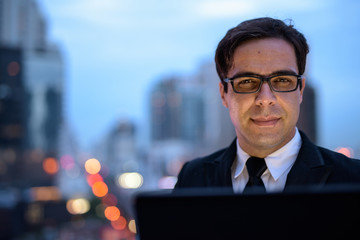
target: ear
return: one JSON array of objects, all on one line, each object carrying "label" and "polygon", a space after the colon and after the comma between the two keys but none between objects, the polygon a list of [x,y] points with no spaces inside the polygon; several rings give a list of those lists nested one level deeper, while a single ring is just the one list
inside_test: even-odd
[{"label": "ear", "polygon": [[300,91],[300,103],[302,103],[303,97],[303,93],[305,88],[306,82],[306,77],[303,76],[302,81],[302,89]]},{"label": "ear", "polygon": [[222,82],[219,82],[219,90],[223,106],[224,105],[227,109],[228,107],[228,106],[226,98],[226,94],[227,94],[224,89],[224,84],[223,86]]}]

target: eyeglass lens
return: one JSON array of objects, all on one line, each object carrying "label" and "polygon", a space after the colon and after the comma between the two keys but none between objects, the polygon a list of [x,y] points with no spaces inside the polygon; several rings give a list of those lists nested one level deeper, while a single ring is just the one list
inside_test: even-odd
[{"label": "eyeglass lens", "polygon": [[[269,85],[270,83],[272,89],[276,91],[282,92],[292,91],[296,89],[297,87],[297,82],[298,78],[297,76],[289,75],[283,75],[279,76],[275,76],[270,78],[269,81]],[[260,77],[247,76],[244,76],[233,79],[233,86],[235,91],[240,92],[254,92],[258,90],[259,90],[262,80]]]}]

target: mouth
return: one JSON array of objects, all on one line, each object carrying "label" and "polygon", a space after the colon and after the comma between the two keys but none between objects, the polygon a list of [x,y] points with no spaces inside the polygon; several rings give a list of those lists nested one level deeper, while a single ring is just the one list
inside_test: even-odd
[{"label": "mouth", "polygon": [[276,124],[280,119],[279,117],[275,117],[271,116],[272,117],[261,117],[251,118],[251,121],[256,125],[262,127],[272,127],[276,125]]}]

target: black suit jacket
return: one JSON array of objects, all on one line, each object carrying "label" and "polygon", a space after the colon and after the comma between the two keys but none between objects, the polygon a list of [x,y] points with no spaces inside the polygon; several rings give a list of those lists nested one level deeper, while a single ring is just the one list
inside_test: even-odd
[{"label": "black suit jacket", "polygon": [[[344,155],[315,145],[306,137],[304,133],[300,132],[302,140],[302,145],[297,158],[287,177],[284,191],[295,186],[321,186],[327,184],[360,184],[360,160],[348,158]],[[236,155],[236,138],[229,147],[214,153],[208,156],[196,159],[185,164],[179,174],[175,188],[192,188],[215,187],[232,187],[231,171],[231,167]]]}]

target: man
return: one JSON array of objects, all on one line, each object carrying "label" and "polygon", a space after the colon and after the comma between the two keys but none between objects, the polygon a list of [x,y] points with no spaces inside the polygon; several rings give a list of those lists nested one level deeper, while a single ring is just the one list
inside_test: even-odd
[{"label": "man", "polygon": [[235,193],[244,192],[256,188],[268,192],[285,190],[294,186],[305,185],[343,184],[360,183],[360,161],[326,149],[316,146],[300,131],[296,127],[306,81],[303,75],[306,63],[306,57],[309,50],[305,37],[291,25],[287,25],[280,20],[269,18],[260,18],[243,22],[236,27],[229,30],[217,47],[215,58],[217,72],[220,78],[219,89],[223,105],[228,109],[237,137],[229,147],[205,157],[188,162],[183,167],[179,175],[175,188],[204,187],[231,187]]}]

